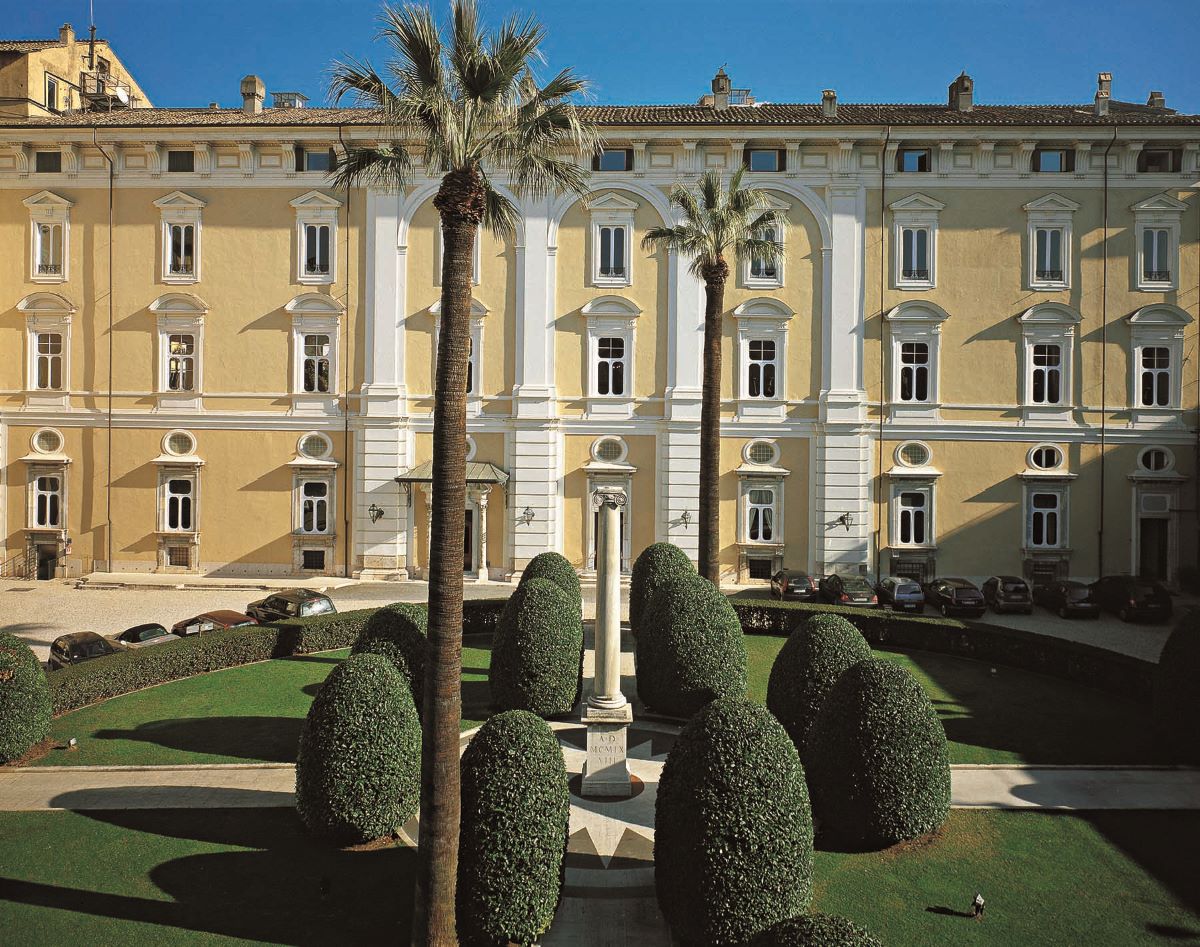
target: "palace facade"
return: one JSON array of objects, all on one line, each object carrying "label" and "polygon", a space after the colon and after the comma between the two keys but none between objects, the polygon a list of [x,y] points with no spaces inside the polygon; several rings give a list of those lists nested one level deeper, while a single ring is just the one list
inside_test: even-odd
[{"label": "palace facade", "polygon": [[[1117,102],[1103,73],[1093,103],[1052,106],[977,105],[970,77],[958,76],[942,105],[876,105],[757,102],[720,72],[698,105],[587,107],[606,138],[586,194],[519,200],[521,225],[509,240],[482,233],[476,249],[469,404],[469,501],[463,568],[471,578],[512,579],[538,551],[559,549],[585,574],[594,568],[594,490],[615,483],[627,489],[622,552],[626,567],[649,542],[669,540],[696,554],[703,290],[682,259],[640,248],[646,229],[674,221],[668,187],[743,165],[785,218],[783,264],[739,260],[726,292],[721,477],[722,566],[728,581],[759,582],[781,567],[923,575],[1142,573],[1173,581],[1197,560],[1197,316],[1200,292],[1200,118],[1170,111],[1156,91],[1145,105]],[[440,237],[431,178],[398,193],[330,187],[328,171],[338,152],[379,134],[367,110],[312,107],[247,76],[241,109],[128,107],[150,103],[64,99],[0,119],[0,555],[4,576],[76,575],[94,570],[421,578],[427,557],[434,360],[438,341]],[[0,49],[0,79],[18,58],[35,75],[42,51]],[[85,90],[88,69],[59,78]]]}]

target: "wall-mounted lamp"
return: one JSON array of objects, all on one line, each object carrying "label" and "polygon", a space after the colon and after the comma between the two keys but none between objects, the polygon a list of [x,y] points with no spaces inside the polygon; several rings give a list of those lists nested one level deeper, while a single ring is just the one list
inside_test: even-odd
[{"label": "wall-mounted lamp", "polygon": [[373,524],[378,522],[385,514],[384,509],[380,508],[376,504],[372,503],[367,512]]},{"label": "wall-mounted lamp", "polygon": [[691,516],[690,511],[686,510],[681,513],[679,520],[681,524],[685,528],[690,524],[691,520]]},{"label": "wall-mounted lamp", "polygon": [[834,521],[837,523],[844,526],[849,532],[854,523],[853,514],[849,512],[844,512]]},{"label": "wall-mounted lamp", "polygon": [[530,525],[535,518],[536,514],[532,507],[527,506],[519,516],[519,520],[526,526]]}]

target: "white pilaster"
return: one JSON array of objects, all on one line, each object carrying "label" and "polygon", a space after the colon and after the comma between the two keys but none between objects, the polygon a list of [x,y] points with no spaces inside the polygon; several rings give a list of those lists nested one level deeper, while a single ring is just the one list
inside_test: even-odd
[{"label": "white pilaster", "polygon": [[[510,472],[507,529],[510,566],[514,573],[520,573],[534,556],[548,550],[561,551],[563,542],[562,504],[562,456],[561,435],[556,422],[525,422],[517,420],[507,442]],[[527,509],[533,514],[526,522]]]},{"label": "white pilaster", "polygon": [[513,400],[514,415],[519,418],[552,418],[556,412],[556,393],[554,381],[554,339],[556,259],[557,245],[550,244],[550,204],[548,199],[525,203],[524,247],[517,247],[516,326],[516,367]]},{"label": "white pilaster", "polygon": [[667,324],[667,380],[665,394],[666,416],[674,420],[691,420],[699,423],[701,407],[705,296],[703,283],[689,272],[688,262],[672,251],[668,259]]},{"label": "white pilaster", "polygon": [[680,547],[695,563],[698,559],[699,519],[699,475],[700,437],[698,424],[669,422],[664,429],[659,431],[657,441],[657,460],[659,500],[658,504],[659,516],[656,533],[656,540],[670,542]]}]

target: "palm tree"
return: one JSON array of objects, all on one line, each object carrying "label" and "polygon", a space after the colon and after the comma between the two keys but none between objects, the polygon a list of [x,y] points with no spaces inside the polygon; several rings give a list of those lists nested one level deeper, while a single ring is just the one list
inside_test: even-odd
[{"label": "palm tree", "polygon": [[572,103],[586,84],[566,69],[541,86],[531,73],[546,31],[534,18],[511,18],[493,31],[483,32],[474,0],[455,0],[444,32],[427,8],[409,4],[382,8],[379,33],[391,55],[382,75],[368,63],[353,59],[333,64],[331,94],[377,110],[382,128],[379,144],[349,149],[333,173],[336,183],[403,188],[416,174],[409,147],[422,149],[426,174],[442,177],[434,202],[442,223],[441,327],[437,357],[433,419],[433,493],[430,531],[428,653],[423,714],[421,821],[413,944],[455,945],[455,898],[460,810],[459,771],[466,421],[465,416],[473,246],[480,223],[499,236],[513,233],[519,212],[493,184],[491,175],[504,175],[513,192],[536,196],[565,190],[583,193],[588,174],[582,161],[595,152],[599,138]]},{"label": "palm tree", "polygon": [[699,518],[699,573],[715,584],[719,582],[719,476],[722,321],[725,285],[729,275],[728,253],[736,259],[757,259],[768,267],[781,261],[784,247],[778,240],[766,239],[763,232],[772,227],[779,234],[784,218],[768,207],[765,191],[741,186],[744,167],[733,174],[726,189],[720,173],[709,171],[701,178],[697,194],[678,183],[672,188],[669,201],[681,211],[684,220],[675,226],[651,228],[645,235],[641,245],[648,250],[664,248],[691,259],[690,272],[704,282],[706,299],[703,360],[700,454]]}]

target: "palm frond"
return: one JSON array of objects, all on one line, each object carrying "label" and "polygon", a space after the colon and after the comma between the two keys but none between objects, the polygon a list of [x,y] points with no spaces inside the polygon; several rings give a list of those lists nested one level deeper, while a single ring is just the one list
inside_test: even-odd
[{"label": "palm frond", "polygon": [[330,175],[333,185],[339,187],[350,185],[365,185],[385,188],[389,190],[398,190],[410,184],[413,173],[413,165],[410,154],[402,142],[383,142],[373,146],[348,148],[338,159]]},{"label": "palm frond", "polygon": [[513,236],[516,232],[521,214],[511,201],[497,190],[484,174],[484,192],[485,202],[483,224],[495,235],[500,238]]}]

